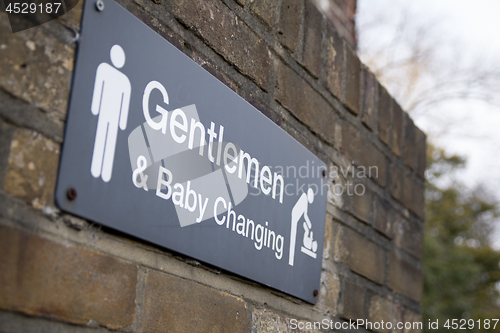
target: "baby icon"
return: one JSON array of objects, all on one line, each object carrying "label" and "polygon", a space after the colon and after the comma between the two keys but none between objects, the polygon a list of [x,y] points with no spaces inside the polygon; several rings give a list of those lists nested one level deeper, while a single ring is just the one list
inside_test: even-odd
[{"label": "baby icon", "polygon": [[300,251],[316,259],[316,253],[318,245],[317,241],[315,241],[313,237],[312,224],[308,216],[308,205],[314,201],[314,192],[310,187],[307,192],[302,194],[292,209],[291,218],[291,233],[290,242],[289,261],[289,265],[294,266],[295,245],[297,236],[297,224],[303,216],[305,221],[303,224],[304,231],[303,244]]},{"label": "baby icon", "polygon": [[101,177],[104,182],[108,182],[111,178],[116,144],[118,133],[118,125],[122,131],[126,129],[131,91],[131,86],[129,78],[117,69],[124,67],[125,61],[125,54],[122,48],[118,45],[113,45],[110,51],[110,56],[113,66],[103,62],[97,68],[91,106],[91,112],[95,115],[99,115],[94,146],[91,164],[91,175],[96,178]]}]

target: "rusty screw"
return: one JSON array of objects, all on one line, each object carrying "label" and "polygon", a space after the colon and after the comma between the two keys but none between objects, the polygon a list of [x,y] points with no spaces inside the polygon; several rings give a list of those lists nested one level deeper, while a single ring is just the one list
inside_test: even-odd
[{"label": "rusty screw", "polygon": [[77,195],[77,193],[75,189],[73,188],[69,188],[67,191],[66,196],[67,194],[67,199],[70,201],[72,201],[76,199]]},{"label": "rusty screw", "polygon": [[315,297],[318,296],[318,291],[316,288],[313,292],[313,296]]},{"label": "rusty screw", "polygon": [[327,175],[326,170],[323,170],[322,172],[323,178],[326,177],[326,173]]}]

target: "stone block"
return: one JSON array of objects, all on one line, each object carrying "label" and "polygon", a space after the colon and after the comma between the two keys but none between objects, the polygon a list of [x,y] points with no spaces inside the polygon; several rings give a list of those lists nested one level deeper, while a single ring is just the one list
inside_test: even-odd
[{"label": "stone block", "polygon": [[277,16],[277,12],[278,8],[277,9],[278,2],[271,0],[254,0],[250,6],[251,10],[255,12],[259,18],[263,20],[269,27],[273,27],[275,24]]},{"label": "stone block", "polygon": [[304,123],[311,128],[311,130],[328,142],[334,144],[335,135],[334,131],[335,125],[336,114],[334,110],[322,96],[317,92],[303,79],[298,75],[289,67],[278,61],[277,70],[276,93],[276,99],[295,116]]},{"label": "stone block", "polygon": [[359,114],[360,94],[360,74],[361,68],[360,61],[356,54],[350,47],[346,46],[346,75],[345,98],[345,103],[349,110],[356,115]]},{"label": "stone block", "polygon": [[377,90],[377,83],[376,79],[374,75],[366,66],[362,65],[362,80],[363,90],[361,104],[361,110],[362,114],[361,118],[363,123],[372,130],[377,130],[377,105],[378,101]]},{"label": "stone block", "polygon": [[378,85],[379,99],[378,106],[379,120],[378,127],[379,133],[379,138],[384,144],[389,145],[390,143],[391,133],[392,111],[392,99],[387,91],[384,86]]},{"label": "stone block", "polygon": [[0,13],[0,87],[12,95],[44,110],[51,119],[65,120],[70,90],[70,85],[74,62],[74,47],[64,44],[54,36],[46,34],[45,30],[39,28],[29,29],[13,34],[6,13]]},{"label": "stone block", "polygon": [[394,155],[400,157],[402,153],[403,133],[403,116],[404,112],[400,106],[395,100],[392,104],[393,106],[393,118],[392,133],[393,137],[392,144],[392,151]]},{"label": "stone block", "polygon": [[287,0],[282,2],[280,13],[280,19],[278,29],[278,39],[281,44],[288,49],[293,52],[295,52],[298,41],[302,14],[303,0]]},{"label": "stone block", "polygon": [[344,289],[342,294],[343,302],[343,309],[341,317],[352,320],[362,319],[365,320],[367,315],[365,310],[366,298],[366,289],[348,280],[344,280]]},{"label": "stone block", "polygon": [[[351,197],[351,209],[355,216],[356,216],[361,220],[366,223],[371,224],[372,220],[373,194],[367,187],[366,185],[360,182],[355,182],[355,186],[359,189],[361,185],[364,190],[362,195],[360,191],[354,191]],[[355,193],[358,192],[358,194]]]},{"label": "stone block", "polygon": [[405,129],[404,148],[404,161],[405,165],[409,167],[410,169],[415,170],[416,164],[416,144],[417,146],[416,137],[416,127],[413,122],[409,115],[404,114]]},{"label": "stone block", "polygon": [[17,129],[13,135],[12,141],[10,145],[9,166],[4,185],[4,191],[11,195],[22,199],[31,204],[36,208],[40,209],[46,206],[54,206],[53,200],[56,182],[59,161],[60,149],[59,145],[48,139],[36,132],[25,129]]},{"label": "stone block", "polygon": [[188,332],[192,333],[197,332],[203,333],[214,332],[247,332],[247,310],[246,303],[240,298],[182,278],[154,271],[148,271],[145,284],[142,326],[142,332]]},{"label": "stone block", "polygon": [[423,251],[424,237],[424,225],[419,221],[412,219],[406,219],[398,213],[397,215],[397,225],[396,232],[395,243],[397,247],[406,251],[411,254],[420,259],[422,258]]},{"label": "stone block", "polygon": [[391,176],[390,191],[391,195],[396,199],[402,202],[403,200],[403,176],[404,178],[403,170],[398,166],[394,164],[391,167],[390,178]]},{"label": "stone block", "polygon": [[322,28],[323,16],[319,11],[312,1],[305,1],[305,19],[304,44],[303,62],[305,67],[311,74],[317,78],[319,77],[321,68],[321,55],[322,33]]},{"label": "stone block", "polygon": [[270,52],[265,42],[254,33],[247,24],[242,21],[224,4],[220,1],[211,1],[195,0],[191,1],[177,0],[171,0],[169,4],[174,15],[186,25],[190,27],[198,34],[218,53],[230,64],[234,65],[244,73],[250,77],[266,91],[269,80],[270,64]]},{"label": "stone block", "polygon": [[82,325],[86,324],[91,320],[111,329],[117,329],[133,324],[135,317],[135,301],[137,277],[137,266],[98,252],[71,245],[62,245],[41,237],[10,227],[0,226],[0,297],[0,308],[11,311],[18,311],[30,315],[47,317]]},{"label": "stone block", "polygon": [[426,147],[427,149],[426,140],[426,136],[424,132],[423,132],[418,128],[416,128],[416,153],[417,157],[416,166],[416,172],[417,174],[421,179],[425,179],[426,159]]},{"label": "stone block", "polygon": [[336,261],[347,264],[351,270],[379,284],[383,284],[385,276],[385,256],[384,249],[352,229],[337,224],[334,248],[334,257]]},{"label": "stone block", "polygon": [[363,167],[366,177],[370,177],[376,181],[379,185],[384,186],[386,185],[386,159],[383,153],[375,147],[373,143],[368,139],[365,132],[355,127],[347,121],[344,121],[342,125],[342,132],[341,149],[346,155],[349,160],[354,161],[354,163]]},{"label": "stone block", "polygon": [[340,292],[340,279],[338,275],[325,271],[323,271],[321,275],[321,280],[319,293],[319,297],[318,301],[315,306],[320,312],[331,315],[336,315],[338,312],[338,308]]},{"label": "stone block", "polygon": [[340,100],[342,96],[342,85],[344,66],[344,44],[342,39],[334,29],[329,26],[328,25],[326,47],[326,67],[325,71],[326,75],[326,84],[328,89],[336,98]]},{"label": "stone block", "polygon": [[414,266],[413,264],[392,252],[389,258],[387,283],[388,287],[396,292],[409,298],[417,302],[421,301],[423,289],[423,273],[421,269]]},{"label": "stone block", "polygon": [[383,234],[387,237],[391,239],[394,237],[394,232],[395,216],[395,212],[394,210],[387,201],[377,196],[375,200],[375,208],[376,216],[374,226],[375,229]]}]

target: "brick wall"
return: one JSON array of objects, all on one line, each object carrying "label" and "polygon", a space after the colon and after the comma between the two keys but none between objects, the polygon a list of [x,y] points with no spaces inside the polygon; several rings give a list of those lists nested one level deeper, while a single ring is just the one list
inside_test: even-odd
[{"label": "brick wall", "polygon": [[[422,251],[424,220],[424,202],[425,136],[361,62],[352,49],[309,0],[118,0],[123,6],[240,95],[339,173],[330,172],[325,239],[319,302],[312,305],[266,287],[81,219],[62,213],[55,207],[53,198],[70,88],[82,3],[64,17],[34,29],[12,34],[5,13],[0,17],[0,332],[197,332],[291,332],[294,319],[302,322],[328,320],[339,323],[355,319],[390,322],[421,321]],[[351,170],[354,164],[357,171],[377,167],[371,177],[361,177],[339,171]],[[365,189],[360,196],[335,190],[350,185]]]}]

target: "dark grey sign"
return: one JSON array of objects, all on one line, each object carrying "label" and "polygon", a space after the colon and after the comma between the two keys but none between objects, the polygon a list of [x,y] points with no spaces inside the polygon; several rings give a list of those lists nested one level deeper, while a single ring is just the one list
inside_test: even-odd
[{"label": "dark grey sign", "polygon": [[323,176],[326,165],[248,103],[113,1],[105,0],[99,7],[92,1],[85,1],[81,39],[78,50],[55,200],[61,209],[267,285],[312,303],[316,302],[320,279],[326,208],[326,186]]}]

